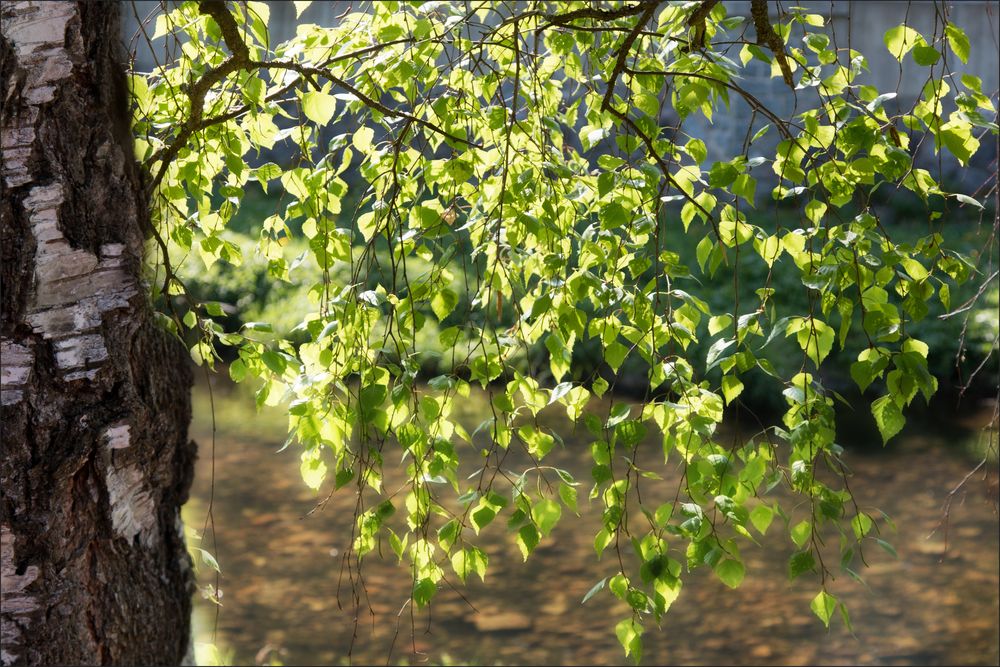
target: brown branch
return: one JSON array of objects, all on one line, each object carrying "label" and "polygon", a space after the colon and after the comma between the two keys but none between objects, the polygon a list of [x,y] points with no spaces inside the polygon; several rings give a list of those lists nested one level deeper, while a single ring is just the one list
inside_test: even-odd
[{"label": "brown branch", "polygon": [[474,148],[482,148],[481,145],[449,133],[431,122],[403,111],[391,109],[375,99],[370,97],[346,81],[338,77],[326,68],[308,66],[288,61],[252,61],[247,64],[252,67],[271,69],[284,69],[297,72],[304,77],[311,75],[321,76],[354,95],[366,106],[390,117],[406,119],[454,141],[465,144]]},{"label": "brown branch", "polygon": [[[360,49],[333,57],[325,61],[321,66],[325,67],[336,62],[373,53],[398,44],[415,42],[414,38],[402,38]],[[212,126],[223,123],[238,117],[251,110],[252,105],[246,104],[241,107],[207,119],[203,119],[196,123],[192,133],[200,131]],[[301,83],[301,80],[294,80],[265,97],[264,101],[274,101]],[[170,146],[159,149],[146,161],[150,163],[155,162],[165,156]],[[176,144],[184,145],[176,139],[171,145]],[[191,135],[186,135],[183,140],[186,141]]]},{"label": "brown branch", "polygon": [[153,157],[161,161],[160,167],[148,187],[148,194],[152,194],[161,182],[170,164],[190,137],[196,132],[201,124],[204,108],[204,100],[211,87],[229,75],[244,67],[249,59],[249,50],[239,31],[238,26],[222,0],[203,0],[199,5],[199,10],[215,20],[232,55],[218,67],[209,70],[201,78],[189,85],[188,94],[190,105],[190,114],[176,138],[170,145],[158,152]]},{"label": "brown branch", "polygon": [[[634,5],[627,5],[615,10],[608,10],[588,7],[560,14],[541,14],[547,23],[542,29],[552,26],[565,26],[576,20],[586,18],[606,21],[633,16],[642,12],[654,10],[658,2],[649,0],[642,0]],[[519,20],[526,17],[522,15]]]},{"label": "brown branch", "polygon": [[733,83],[708,75],[695,72],[686,72],[666,70],[637,70],[626,68],[626,72],[632,75],[658,75],[676,77],[686,77],[700,79],[716,83],[739,94],[748,104],[751,108],[765,116],[775,124],[777,131],[787,139],[793,139],[787,123],[779,117],[755,96],[745,89]]},{"label": "brown branch", "polygon": [[169,165],[199,126],[204,112],[204,100],[207,93],[213,85],[244,66],[242,62],[234,58],[230,58],[219,66],[206,72],[204,76],[188,87],[188,95],[191,107],[189,116],[177,137],[170,145],[158,152],[153,157],[161,160],[161,166],[148,187],[149,193],[153,192],[162,180]]},{"label": "brown branch", "polygon": [[245,61],[249,59],[249,50],[242,36],[238,25],[223,0],[202,0],[199,4],[199,11],[215,20],[221,31],[224,41],[236,60]]},{"label": "brown branch", "polygon": [[514,15],[506,19],[497,26],[498,29],[512,22],[516,22],[535,17],[540,17],[546,22],[536,29],[543,31],[550,27],[557,26],[567,26],[577,28],[571,22],[582,19],[592,19],[602,21],[609,21],[636,15],[643,11],[645,6],[651,3],[655,5],[656,0],[641,0],[635,5],[625,5],[617,9],[610,10],[591,7],[587,7],[560,14],[545,13],[539,10],[533,10]]},{"label": "brown branch", "polygon": [[654,2],[646,5],[642,13],[631,32],[626,36],[618,51],[617,59],[611,75],[608,81],[606,92],[601,105],[601,110],[606,111],[610,109],[614,88],[619,77],[624,68],[632,46],[647,23],[657,8],[657,3]]},{"label": "brown branch", "polygon": [[751,0],[751,14],[757,34],[757,41],[759,45],[765,46],[772,51],[781,70],[783,79],[788,86],[794,89],[794,83],[791,70],[785,52],[784,42],[774,30],[769,21],[767,4],[767,0]]},{"label": "brown branch", "polygon": [[642,140],[650,154],[654,159],[668,184],[678,190],[680,194],[699,210],[706,218],[712,226],[717,238],[721,239],[720,231],[717,223],[709,211],[704,208],[697,200],[683,189],[670,173],[668,166],[662,157],[656,152],[652,138],[641,129],[627,114],[609,106],[608,111],[631,129]]},{"label": "brown branch", "polygon": [[[205,98],[211,87],[229,75],[241,69],[248,70],[262,68],[283,69],[295,71],[304,79],[318,87],[310,78],[315,75],[323,77],[356,96],[366,106],[394,118],[404,118],[452,140],[476,148],[483,146],[452,134],[426,120],[405,112],[394,110],[365,94],[324,67],[311,67],[290,62],[274,61],[250,61],[248,48],[240,33],[238,25],[222,0],[203,0],[199,4],[199,10],[215,20],[232,55],[219,66],[207,72],[189,87],[190,115],[175,139],[167,146],[154,153],[149,159],[149,163],[160,161],[160,166],[148,187],[148,191],[151,195],[162,181],[169,166],[192,136],[197,132],[235,118],[249,110],[249,105],[208,119],[203,119]],[[404,38],[368,47],[330,58],[325,65],[349,58],[368,54],[396,44],[412,42],[413,38]],[[294,81],[266,98],[269,101],[285,93],[301,82]]]},{"label": "brown branch", "polygon": [[704,47],[704,40],[706,28],[706,18],[719,0],[704,0],[688,19],[687,25],[696,29],[695,35],[687,47],[688,51],[700,49]]}]

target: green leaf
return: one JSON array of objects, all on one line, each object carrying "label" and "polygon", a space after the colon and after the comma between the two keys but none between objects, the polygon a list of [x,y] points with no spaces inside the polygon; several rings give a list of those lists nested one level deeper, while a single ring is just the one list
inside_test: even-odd
[{"label": "green leaf", "polygon": [[445,552],[449,551],[454,544],[459,532],[459,522],[454,519],[447,522],[438,530],[437,534],[440,545]]},{"label": "green leaf", "polygon": [[619,203],[613,202],[601,209],[600,216],[602,226],[606,229],[615,229],[627,224],[630,221],[631,217]]},{"label": "green leaf", "polygon": [[761,535],[765,535],[774,517],[774,512],[769,506],[761,504],[750,511],[749,517],[753,525]]},{"label": "green leaf", "polygon": [[614,188],[615,178],[614,172],[607,171],[609,172],[602,172],[598,178],[598,193],[601,198],[608,193]]},{"label": "green leaf", "polygon": [[476,547],[472,547],[458,550],[451,556],[451,562],[453,569],[464,584],[469,573],[473,573],[478,575],[484,582],[488,561],[486,554]]},{"label": "green leaf", "polygon": [[529,425],[525,425],[518,429],[518,435],[525,443],[529,452],[540,460],[545,457],[555,444],[555,440],[552,436]]},{"label": "green leaf", "polygon": [[840,613],[843,621],[845,625],[849,632],[853,633],[853,629],[850,618],[848,610],[844,603],[840,603],[839,608]]},{"label": "green leaf", "polygon": [[899,25],[887,31],[884,35],[883,40],[890,53],[900,61],[912,48],[922,41],[922,39],[919,33],[906,25]]},{"label": "green leaf", "polygon": [[696,251],[696,258],[698,262],[700,270],[704,273],[706,272],[706,268],[709,258],[715,247],[715,242],[707,235],[697,244]]},{"label": "green leaf", "polygon": [[812,601],[810,607],[819,619],[823,622],[826,627],[829,627],[830,621],[836,609],[838,603],[836,598],[825,591],[820,591]]},{"label": "green leaf", "polygon": [[272,350],[265,350],[261,356],[261,359],[265,365],[277,375],[282,375],[286,369],[287,365],[285,358],[278,353]]},{"label": "green leaf", "polygon": [[431,307],[435,315],[439,321],[443,321],[454,309],[458,302],[458,297],[456,293],[449,288],[444,288],[434,294],[431,301]]},{"label": "green leaf", "polygon": [[548,536],[552,529],[558,522],[561,516],[562,510],[558,502],[550,499],[543,499],[536,503],[532,508],[532,517],[537,525],[541,536]]},{"label": "green leaf", "polygon": [[588,590],[581,602],[581,604],[584,604],[601,590],[604,588],[608,580],[607,576],[596,583],[592,588]]},{"label": "green leaf", "polygon": [[918,45],[913,50],[913,59],[918,65],[925,66],[930,66],[936,63],[940,58],[940,53],[933,47],[925,45]]},{"label": "green leaf", "polygon": [[559,382],[570,371],[572,360],[572,353],[562,338],[557,332],[553,332],[545,339],[545,346],[549,353],[550,368],[555,379]]},{"label": "green leaf", "polygon": [[616,373],[618,371],[625,358],[629,354],[629,349],[616,340],[611,342],[604,350],[604,358]]},{"label": "green leaf", "polygon": [[826,204],[816,200],[812,200],[806,205],[805,210],[806,217],[815,225],[818,227],[822,225],[823,218],[826,213],[828,208]]},{"label": "green leaf", "polygon": [[727,375],[722,378],[722,391],[726,401],[727,405],[732,403],[740,394],[743,391],[744,387],[743,383],[736,377],[731,375]]},{"label": "green leaf", "polygon": [[679,596],[682,588],[682,580],[668,575],[656,578],[653,583],[655,594],[654,600],[657,606],[657,613],[666,613]]},{"label": "green leaf", "polygon": [[707,158],[707,145],[700,139],[694,138],[685,143],[685,149],[692,158],[698,163],[704,162]]},{"label": "green leaf", "polygon": [[412,597],[415,604],[419,607],[423,607],[427,605],[435,595],[437,588],[436,582],[428,578],[423,578],[416,582],[413,588]]},{"label": "green leaf", "polygon": [[863,393],[875,378],[873,365],[867,360],[853,362],[850,367],[850,374],[852,378]]},{"label": "green leaf", "polygon": [[303,453],[300,471],[303,480],[307,486],[314,490],[318,490],[326,477],[327,467],[320,457],[318,451],[314,453],[308,451]]},{"label": "green leaf", "polygon": [[627,577],[620,573],[612,577],[608,584],[609,588],[614,595],[620,599],[624,600],[628,594],[629,586],[629,581]]},{"label": "green leaf", "polygon": [[208,551],[199,547],[192,547],[200,552],[201,560],[209,567],[215,571],[221,573],[220,567],[215,557]]},{"label": "green leaf", "polygon": [[329,123],[335,114],[336,106],[336,100],[332,95],[318,91],[312,91],[302,94],[302,104],[303,112],[308,119],[319,125],[324,126]]},{"label": "green leaf", "polygon": [[673,514],[674,506],[672,503],[664,503],[657,508],[654,514],[654,518],[658,526],[665,527],[669,521]]},{"label": "green leaf", "polygon": [[804,320],[801,327],[796,334],[797,341],[802,349],[818,368],[822,362],[830,352],[836,337],[835,331],[823,322],[814,318],[809,318]]},{"label": "green leaf", "polygon": [[730,326],[732,322],[732,317],[727,314],[710,317],[708,326],[709,334],[714,336]]},{"label": "green leaf", "polygon": [[715,570],[717,575],[723,583],[733,589],[738,588],[743,580],[745,575],[745,568],[741,561],[730,558],[725,558],[716,566]]},{"label": "green leaf", "polygon": [[631,656],[636,664],[640,663],[641,658],[642,649],[641,638],[643,627],[632,618],[628,618],[619,622],[616,626],[615,631],[618,639],[624,650],[626,657]]},{"label": "green leaf", "polygon": [[789,580],[793,580],[807,572],[813,571],[815,567],[815,558],[811,550],[796,552],[790,557],[788,567],[788,574]]},{"label": "green leaf", "polygon": [[607,428],[611,428],[625,421],[629,416],[631,412],[631,408],[628,404],[620,403],[613,406],[610,412],[609,417],[605,425]]},{"label": "green leaf", "polygon": [[852,529],[857,539],[860,540],[870,531],[873,525],[872,519],[866,514],[858,513],[851,522]]},{"label": "green leaf", "polygon": [[355,148],[363,154],[367,154],[371,147],[374,136],[374,132],[370,127],[363,126],[354,131],[352,138],[352,143]]},{"label": "green leaf", "polygon": [[539,535],[535,526],[531,524],[527,524],[519,530],[516,542],[522,554],[524,560],[526,561],[531,553],[539,542]]},{"label": "green leaf", "polygon": [[559,489],[559,495],[566,507],[575,513],[578,513],[577,500],[577,489],[564,482],[560,482]]},{"label": "green leaf", "polygon": [[236,359],[230,364],[229,373],[232,380],[237,383],[242,382],[245,378],[247,374],[247,369],[242,359]]},{"label": "green leaf", "polygon": [[971,48],[969,39],[963,30],[952,23],[948,23],[945,28],[947,39],[952,50],[964,64],[967,64]]},{"label": "green leaf", "polygon": [[354,478],[354,471],[351,469],[342,469],[337,471],[335,478],[335,488],[340,489],[348,483]]},{"label": "green leaf", "polygon": [[[398,536],[391,528],[387,528],[389,535],[390,546],[394,553],[400,561],[402,561],[405,545],[403,541]],[[338,478],[340,474],[338,471]]]},{"label": "green leaf", "polygon": [[481,506],[480,508],[472,512],[471,519],[473,526],[477,534],[486,526],[493,521],[497,513],[491,506]]},{"label": "green leaf", "polygon": [[879,538],[875,538],[876,543],[884,550],[888,553],[894,558],[898,558],[898,554],[892,544],[891,544],[886,541]]},{"label": "green leaf", "polygon": [[905,423],[905,419],[899,406],[891,395],[886,395],[874,401],[871,406],[871,410],[883,440],[884,445],[894,436],[901,431]]},{"label": "green leaf", "polygon": [[790,536],[793,542],[800,548],[808,541],[811,535],[812,526],[811,522],[807,520],[803,520],[790,530]]},{"label": "green leaf", "polygon": [[602,528],[595,537],[594,546],[595,551],[599,559],[603,552],[611,542],[613,539],[613,534],[606,529]]}]

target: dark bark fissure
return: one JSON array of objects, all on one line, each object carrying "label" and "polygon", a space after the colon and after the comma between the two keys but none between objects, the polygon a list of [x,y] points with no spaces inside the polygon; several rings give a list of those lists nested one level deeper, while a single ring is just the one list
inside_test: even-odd
[{"label": "dark bark fissure", "polygon": [[2,664],[177,664],[188,650],[193,578],[178,514],[191,486],[195,446],[188,438],[191,375],[184,347],[155,326],[140,275],[144,238],[150,224],[131,143],[127,94],[118,37],[119,6],[115,3],[3,3],[0,43],[2,167],[0,302],[3,380],[0,524],[2,531]]}]

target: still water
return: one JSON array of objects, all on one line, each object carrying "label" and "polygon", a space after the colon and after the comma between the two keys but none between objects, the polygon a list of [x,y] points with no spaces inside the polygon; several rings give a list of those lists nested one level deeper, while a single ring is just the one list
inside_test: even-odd
[{"label": "still water", "polygon": [[[429,614],[404,606],[409,590],[408,572],[386,547],[384,561],[372,553],[365,561],[365,598],[358,624],[342,556],[348,544],[356,497],[348,486],[317,510],[328,490],[315,495],[300,480],[295,446],[276,454],[285,439],[286,418],[281,410],[256,411],[251,397],[215,376],[214,522],[223,597],[220,610],[199,596],[195,612],[196,642],[213,641],[236,664],[266,664],[273,658],[287,664],[506,664],[621,664],[624,660],[613,631],[614,623],[629,614],[606,590],[581,606],[581,600],[593,583],[617,570],[610,555],[597,562],[591,545],[601,517],[596,505],[587,506],[582,486],[580,520],[564,510],[563,520],[526,563],[499,523],[486,530],[477,543],[489,553],[490,563],[485,585],[474,577],[456,591],[442,584]],[[853,636],[837,618],[828,632],[808,609],[818,587],[814,581],[788,582],[785,572],[792,546],[777,519],[760,547],[743,548],[748,574],[739,590],[729,590],[708,571],[686,574],[683,591],[659,629],[647,623],[642,664],[997,664],[1000,659],[1000,538],[994,492],[977,475],[955,496],[946,528],[940,527],[944,498],[977,462],[959,445],[977,437],[976,425],[989,420],[989,413],[953,423],[942,433],[912,428],[883,452],[850,451],[851,486],[862,509],[880,508],[894,518],[899,533],[888,536],[899,554],[896,559],[873,545],[864,552],[870,567],[862,572],[867,587],[839,575],[831,590],[848,604],[854,627]],[[185,514],[187,524],[200,530],[212,490],[212,413],[205,383],[196,387],[193,437],[201,444],[196,480]],[[564,427],[565,450],[554,449],[545,462],[570,470],[578,479],[589,480],[588,436]],[[474,395],[462,404],[474,428],[487,408],[484,396]],[[214,571],[200,567],[201,584],[214,583]]]}]

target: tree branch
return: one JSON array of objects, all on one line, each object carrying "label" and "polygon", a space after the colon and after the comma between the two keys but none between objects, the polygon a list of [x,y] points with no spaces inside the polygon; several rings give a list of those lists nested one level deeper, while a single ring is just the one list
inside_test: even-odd
[{"label": "tree branch", "polygon": [[236,60],[245,61],[249,60],[249,50],[240,32],[239,27],[228,9],[223,0],[202,0],[199,4],[199,11],[215,20],[219,27],[226,44]]},{"label": "tree branch", "polygon": [[541,14],[548,23],[540,29],[544,30],[551,26],[565,26],[576,20],[586,18],[606,21],[633,16],[644,11],[654,10],[657,4],[656,0],[642,0],[634,5],[627,5],[615,10],[608,10],[589,7],[571,11],[563,14]]},{"label": "tree branch", "polygon": [[[161,161],[160,166],[148,187],[150,196],[162,181],[169,166],[193,134],[206,128],[233,119],[248,110],[247,106],[207,119],[203,119],[205,98],[211,87],[229,75],[241,69],[249,70],[263,68],[294,70],[304,79],[309,80],[312,75],[322,76],[356,96],[366,106],[390,117],[407,119],[449,139],[476,148],[483,146],[447,132],[438,126],[426,120],[402,111],[397,111],[368,96],[324,67],[311,67],[292,62],[276,61],[251,61],[248,47],[242,36],[238,25],[223,0],[202,0],[199,4],[199,11],[215,20],[232,55],[219,66],[207,72],[189,87],[190,114],[174,141],[151,156],[149,162]],[[412,42],[412,37],[376,45],[330,58],[325,65],[355,56],[365,55],[396,44]],[[268,100],[285,93],[300,82],[296,80],[270,96]]]},{"label": "tree branch", "polygon": [[695,28],[695,35],[687,47],[689,51],[703,48],[706,28],[706,18],[719,0],[704,0],[698,8],[692,13],[687,22],[687,26]]},{"label": "tree branch", "polygon": [[199,4],[199,11],[215,20],[232,55],[219,66],[206,72],[201,78],[191,84],[187,90],[190,103],[190,114],[176,138],[170,145],[155,154],[150,161],[161,160],[160,167],[148,187],[148,195],[152,194],[161,182],[169,165],[189,139],[200,128],[204,109],[204,100],[211,87],[232,73],[244,67],[249,59],[249,50],[234,19],[222,0],[203,0]]},{"label": "tree branch", "polygon": [[656,2],[645,3],[645,8],[633,29],[625,38],[619,49],[616,62],[614,68],[607,84],[607,89],[601,105],[602,111],[607,111],[610,107],[616,82],[624,68],[632,46],[658,6]]},{"label": "tree branch", "polygon": [[297,72],[304,77],[311,75],[320,76],[326,78],[338,86],[354,95],[366,106],[390,117],[403,118],[428,129],[447,138],[474,148],[482,148],[481,145],[449,133],[438,126],[424,119],[406,112],[392,109],[364,93],[346,81],[338,77],[326,68],[308,66],[288,61],[251,61],[247,64],[251,67],[270,69],[284,69]]},{"label": "tree branch", "polygon": [[645,6],[651,3],[655,5],[655,0],[641,0],[635,5],[625,5],[617,9],[611,10],[589,7],[574,10],[561,14],[553,14],[535,10],[529,11],[511,16],[499,24],[498,28],[513,22],[522,21],[529,18],[539,17],[547,22],[536,29],[542,31],[554,26],[568,26],[574,28],[578,27],[571,25],[573,21],[581,19],[592,19],[602,21],[609,21],[636,15],[643,11]]},{"label": "tree branch", "polygon": [[712,226],[717,238],[722,239],[717,223],[708,210],[682,188],[670,173],[668,165],[655,149],[652,139],[626,114],[609,105],[608,111],[631,129],[642,140],[650,154],[654,159],[668,184],[676,189],[705,216]]},{"label": "tree branch", "polygon": [[686,77],[700,79],[716,83],[739,94],[748,104],[752,108],[765,116],[775,124],[777,130],[785,139],[793,139],[787,123],[779,117],[755,96],[740,86],[712,76],[695,72],[686,72],[666,70],[636,70],[626,67],[625,72],[635,76],[646,75],[658,75],[674,77]]},{"label": "tree branch", "polygon": [[768,47],[773,53],[781,70],[783,79],[788,86],[794,90],[794,83],[791,70],[786,55],[783,41],[770,24],[768,16],[767,0],[751,0],[751,13],[757,35],[757,44]]}]

